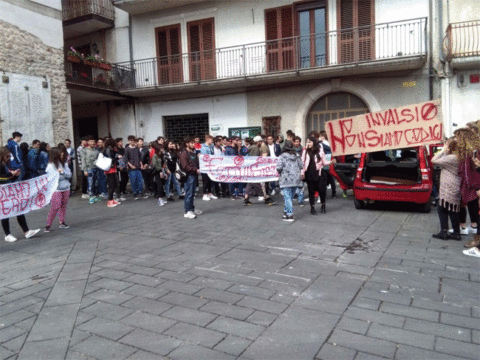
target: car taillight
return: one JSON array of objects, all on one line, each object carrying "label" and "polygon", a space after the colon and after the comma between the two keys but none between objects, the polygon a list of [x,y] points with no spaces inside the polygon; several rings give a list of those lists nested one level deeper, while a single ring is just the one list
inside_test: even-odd
[{"label": "car taillight", "polygon": [[363,168],[359,168],[361,167],[357,168],[356,179],[361,179]]},{"label": "car taillight", "polygon": [[421,170],[422,176],[422,180],[429,180],[429,170],[425,169],[423,169]]}]

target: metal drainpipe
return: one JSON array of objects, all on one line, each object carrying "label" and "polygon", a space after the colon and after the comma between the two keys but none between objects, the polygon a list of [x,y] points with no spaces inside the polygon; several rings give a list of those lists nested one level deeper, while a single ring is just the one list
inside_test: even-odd
[{"label": "metal drainpipe", "polygon": [[[429,0],[429,32],[430,36],[429,47],[429,67],[428,71],[429,81],[429,100],[433,100],[433,31],[433,21],[434,17],[433,10],[433,1],[435,0]],[[440,2],[443,0],[439,0]]]},{"label": "metal drainpipe", "polygon": [[133,41],[132,22],[132,16],[133,15],[129,14],[129,30],[128,28],[129,36],[129,52],[131,68],[132,69],[134,68],[133,59]]}]

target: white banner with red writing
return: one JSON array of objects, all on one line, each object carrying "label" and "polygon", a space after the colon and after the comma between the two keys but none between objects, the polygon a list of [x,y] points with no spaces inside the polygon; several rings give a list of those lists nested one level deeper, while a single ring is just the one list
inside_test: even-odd
[{"label": "white banner with red writing", "polygon": [[372,152],[384,150],[405,148],[442,142],[443,136],[443,131],[440,101],[435,100],[413,105],[366,114],[343,119],[329,121],[326,125],[326,129],[331,147],[334,156],[346,155],[367,152]]},{"label": "white banner with red writing", "polygon": [[278,158],[250,156],[225,156],[199,155],[200,163],[200,172],[208,175],[212,181],[226,183],[259,183],[277,181],[279,176],[276,169]]},{"label": "white banner with red writing", "polygon": [[49,204],[52,196],[58,185],[59,175],[57,171],[51,174],[47,174],[28,180],[11,183],[0,186],[0,200],[1,208],[0,219],[3,219],[25,214],[31,211],[40,209]]}]

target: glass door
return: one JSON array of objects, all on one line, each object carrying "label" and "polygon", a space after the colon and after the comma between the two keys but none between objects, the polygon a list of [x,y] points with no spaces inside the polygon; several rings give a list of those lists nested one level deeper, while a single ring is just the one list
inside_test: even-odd
[{"label": "glass door", "polygon": [[299,62],[301,68],[307,68],[319,66],[323,66],[327,64],[326,53],[327,46],[326,31],[326,7],[320,3],[317,3],[317,6],[313,9],[311,4],[308,9],[297,9],[298,14],[299,54]]}]

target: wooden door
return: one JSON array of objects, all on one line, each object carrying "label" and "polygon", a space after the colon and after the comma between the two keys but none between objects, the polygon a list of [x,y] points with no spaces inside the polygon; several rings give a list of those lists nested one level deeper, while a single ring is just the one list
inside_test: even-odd
[{"label": "wooden door", "polygon": [[187,23],[189,46],[190,79],[193,81],[210,80],[216,78],[215,40],[214,31],[214,19],[212,18]]},{"label": "wooden door", "polygon": [[296,65],[296,39],[293,38],[294,34],[293,6],[288,6],[286,7],[271,9],[265,11],[266,31],[266,48],[267,70],[269,71],[278,71],[294,69]]},{"label": "wooden door", "polygon": [[183,65],[181,49],[180,24],[158,28],[156,30],[157,60],[158,76],[159,84],[170,84],[183,82]]}]

